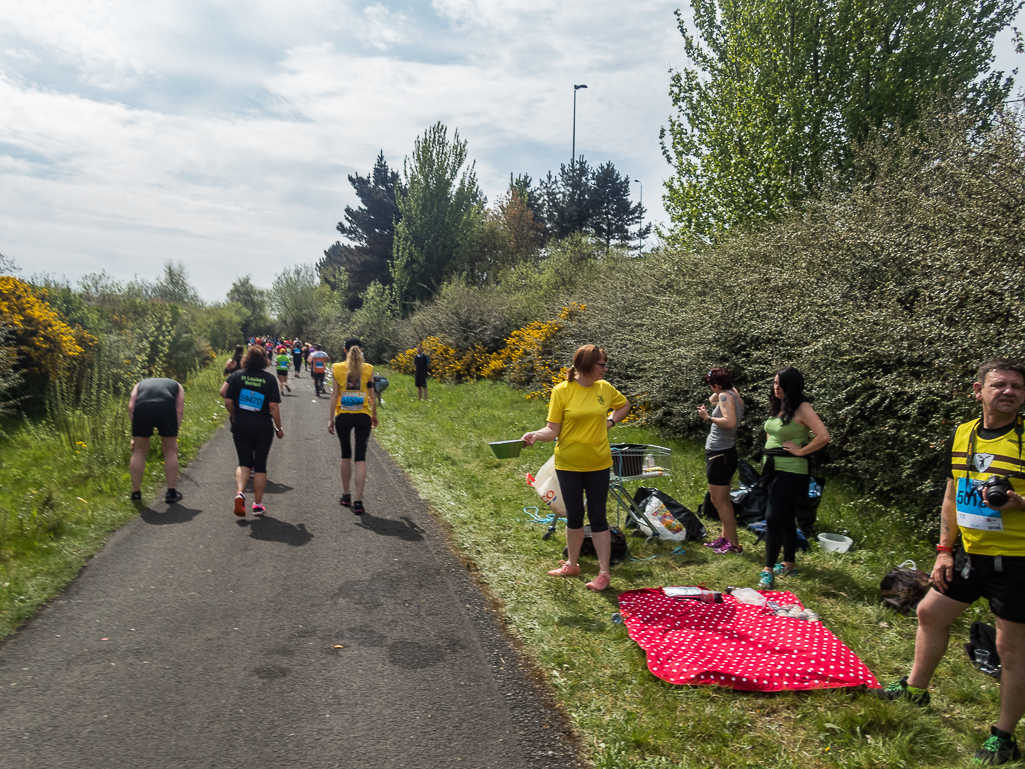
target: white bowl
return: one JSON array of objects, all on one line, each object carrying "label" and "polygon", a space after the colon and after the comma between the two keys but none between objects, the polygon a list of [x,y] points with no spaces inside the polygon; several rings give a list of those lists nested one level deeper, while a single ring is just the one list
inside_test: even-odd
[{"label": "white bowl", "polygon": [[847,552],[853,544],[853,540],[846,536],[838,534],[828,533],[820,533],[818,536],[818,541],[821,547],[827,551],[841,553]]}]

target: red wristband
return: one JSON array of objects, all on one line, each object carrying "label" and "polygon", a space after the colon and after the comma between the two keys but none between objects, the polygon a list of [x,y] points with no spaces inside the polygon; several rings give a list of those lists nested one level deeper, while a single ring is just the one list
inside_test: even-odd
[{"label": "red wristband", "polygon": [[937,545],[935,550],[939,553],[952,553],[954,548],[941,545]]}]

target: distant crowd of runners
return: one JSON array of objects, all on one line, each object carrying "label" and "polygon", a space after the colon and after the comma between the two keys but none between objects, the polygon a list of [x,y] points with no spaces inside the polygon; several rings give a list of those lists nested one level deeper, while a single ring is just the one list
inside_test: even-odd
[{"label": "distant crowd of runners", "polygon": [[[352,336],[344,342],[345,360],[333,364],[320,344],[294,339],[258,337],[249,339],[247,345],[238,345],[224,367],[225,380],[219,391],[229,415],[238,464],[235,473],[234,515],[244,517],[247,513],[246,487],[252,483],[252,499],[249,512],[258,517],[266,512],[263,498],[267,483],[267,461],[275,437],[284,438],[280,409],[283,393],[291,393],[290,378],[298,380],[304,370],[310,374],[317,398],[327,393],[325,382],[330,372],[332,387],[327,433],[338,436],[341,447],[342,506],[350,508],[357,515],[365,512],[366,453],[371,431],[378,423],[377,409],[384,404],[383,393],[390,383],[364,360],[361,340]],[[132,391],[129,407],[133,435],[130,468],[132,502],[141,502],[146,456],[154,429],[161,437],[167,486],[165,502],[171,505],[183,499],[176,487],[178,473],[177,436],[184,413],[184,388],[172,378],[151,378],[140,381]],[[430,366],[429,358],[418,345],[415,364],[418,399],[426,398],[426,381]],[[274,376],[265,369],[274,365]]]}]

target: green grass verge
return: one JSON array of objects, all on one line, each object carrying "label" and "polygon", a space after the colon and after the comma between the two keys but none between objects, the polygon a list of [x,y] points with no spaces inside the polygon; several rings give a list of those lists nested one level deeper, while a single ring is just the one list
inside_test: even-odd
[{"label": "green grass verge", "polygon": [[[76,576],[87,560],[102,548],[110,534],[138,515],[138,509],[129,501],[130,485],[128,470],[130,432],[126,399],[111,400],[97,414],[76,413],[58,429],[45,420],[24,424],[0,442],[0,487],[5,491],[0,499],[0,639],[6,636],[34,614]],[[179,437],[179,456],[183,468],[224,421],[223,401],[215,394],[223,379],[216,365],[195,374],[186,384],[186,414]],[[144,500],[162,493],[165,484],[159,438],[152,439],[143,490]]]},{"label": "green grass verge", "polygon": [[[743,556],[715,556],[695,542],[684,543],[685,555],[669,555],[675,545],[628,537],[635,559],[613,568],[613,590],[598,595],[584,589],[583,581],[548,578],[564,547],[564,526],[549,542],[542,539],[545,527],[531,523],[523,508],[540,502],[523,480],[550,456],[552,444],[539,444],[512,460],[495,460],[487,441],[511,439],[545,424],[546,405],[500,384],[485,381],[455,386],[430,383],[430,401],[418,402],[411,377],[391,373],[376,437],[406,471],[448,529],[452,541],[499,608],[503,620],[550,683],[582,737],[592,763],[600,769],[679,767],[944,767],[964,765],[985,737],[998,709],[998,686],[972,668],[960,648],[972,619],[993,620],[983,605],[975,605],[953,629],[951,648],[936,675],[932,709],[924,710],[902,703],[883,703],[863,694],[842,690],[765,694],[741,693],[720,688],[672,686],[648,673],[643,652],[629,638],[625,628],[612,622],[618,591],[672,584],[702,584],[714,588],[755,585],[764,552],[749,532],[742,532]],[[819,513],[820,530],[848,531],[860,546],[839,556],[817,549],[798,556],[802,575],[779,585],[795,592],[885,683],[907,673],[912,659],[916,621],[880,607],[878,582],[893,567],[910,557],[927,571],[933,563],[929,546],[908,535],[912,521],[902,512],[857,498],[840,484],[829,483]],[[673,476],[654,483],[694,510],[705,494],[703,447],[667,441],[642,428],[620,426],[611,433],[615,442],[653,443],[673,448]],[[594,561],[585,564],[584,574],[596,574]]]}]

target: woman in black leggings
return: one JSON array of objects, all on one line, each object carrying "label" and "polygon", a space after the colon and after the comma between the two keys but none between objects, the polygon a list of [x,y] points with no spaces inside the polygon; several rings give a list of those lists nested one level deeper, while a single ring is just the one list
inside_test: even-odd
[{"label": "woman in black leggings", "polygon": [[[766,517],[766,561],[758,583],[760,589],[773,589],[776,575],[795,576],[797,572],[795,559],[797,546],[796,502],[808,494],[809,482],[808,460],[804,458],[829,443],[830,434],[804,395],[804,376],[795,368],[789,367],[776,372],[770,396],[769,416],[764,425],[766,436],[765,451],[767,458],[763,475],[769,477]],[[783,563],[776,562],[781,549],[783,553]]]},{"label": "woman in black leggings", "polygon": [[535,442],[557,440],[555,451],[555,467],[567,514],[567,543],[568,561],[561,562],[560,567],[547,572],[550,576],[573,577],[581,573],[578,560],[584,537],[585,496],[587,501],[586,510],[599,563],[599,574],[585,586],[598,592],[610,586],[611,537],[606,512],[612,458],[607,432],[629,413],[630,406],[625,397],[603,378],[607,367],[607,356],[604,350],[593,345],[585,345],[577,350],[565,381],[553,388],[546,426],[540,430],[525,433],[522,439],[528,447]]},{"label": "woman in black leggings", "polygon": [[[343,492],[340,501],[341,506],[351,507],[353,513],[358,515],[364,513],[363,495],[366,477],[366,451],[372,428],[377,426],[377,400],[372,390],[373,366],[364,362],[360,339],[350,338],[345,341],[346,361],[333,366],[333,386],[328,431],[332,434],[337,433],[341,446],[342,457],[340,470]],[[355,432],[355,452],[350,442],[350,432]],[[354,475],[354,498],[349,489]]]},{"label": "woman in black leggings", "polygon": [[275,434],[279,439],[284,437],[279,406],[281,398],[277,380],[264,370],[269,363],[262,346],[252,345],[242,359],[242,368],[231,375],[220,390],[232,423],[232,435],[238,458],[238,464],[235,474],[237,492],[234,501],[234,514],[243,518],[246,514],[245,486],[252,473],[254,499],[251,510],[258,517],[266,511],[262,501],[267,482],[267,460]]}]

